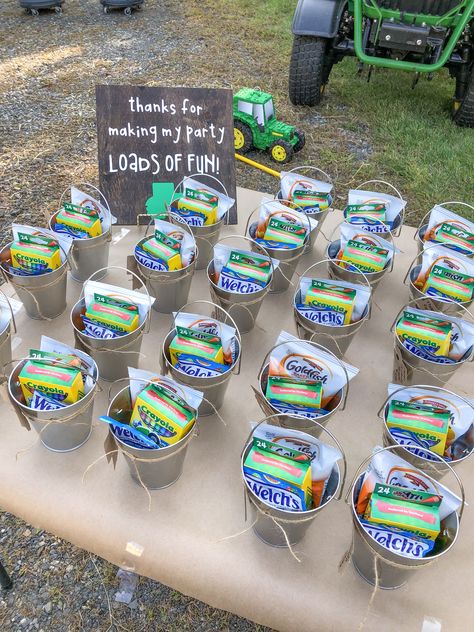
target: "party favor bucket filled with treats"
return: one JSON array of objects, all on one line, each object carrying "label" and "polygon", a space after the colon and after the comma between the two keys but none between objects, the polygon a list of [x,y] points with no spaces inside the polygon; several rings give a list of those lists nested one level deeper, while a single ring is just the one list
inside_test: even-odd
[{"label": "party favor bucket filled with treats", "polygon": [[[452,206],[461,207],[461,210],[469,214],[474,218],[474,206],[463,202],[457,202],[453,201],[435,205],[422,219],[414,237],[417,242],[419,255],[427,245],[438,244],[462,254],[470,258],[474,257],[474,221],[468,219],[449,210],[446,206]],[[428,222],[425,221],[429,214]]]},{"label": "party favor bucket filled with treats", "polygon": [[429,309],[443,313],[462,316],[464,309],[470,309],[474,296],[474,259],[440,245],[433,244],[427,246],[417,258],[421,258],[421,263],[412,262],[405,278],[405,283],[409,282],[410,302],[420,309]]},{"label": "party favor bucket filled with treats", "polygon": [[[392,381],[407,386],[417,384],[425,384],[442,387],[465,363],[472,361],[474,353],[474,323],[470,320],[427,310],[421,310],[408,305],[397,314],[391,328],[394,333],[394,356]],[[470,313],[465,310],[465,314],[472,319]]]},{"label": "party favor bucket filled with treats", "polygon": [[12,333],[16,333],[16,326],[13,309],[10,301],[3,291],[0,290],[0,365],[2,369],[2,373],[4,373],[7,365],[10,365],[12,360],[12,347],[11,343],[12,337]]},{"label": "party favor bucket filled with treats", "polygon": [[[353,226],[371,233],[376,233],[388,241],[392,240],[393,236],[399,236],[404,220],[406,202],[400,193],[394,186],[387,182],[379,180],[371,180],[363,183],[354,189],[348,191],[348,202],[343,212],[345,221]],[[392,194],[363,189],[368,184],[377,184],[381,188],[391,189]]]},{"label": "party favor bucket filled with treats", "polygon": [[187,302],[197,259],[197,246],[191,229],[185,224],[176,224],[160,219],[154,219],[154,234],[151,238],[146,236],[138,242],[133,253],[137,264],[139,275],[144,281],[149,293],[156,297],[152,308],[162,313],[170,313],[179,309]]},{"label": "party favor bucket filled with treats", "polygon": [[474,403],[446,389],[426,385],[404,386],[389,384],[387,397],[378,414],[384,425],[383,434],[383,446],[401,445],[400,453],[406,460],[438,480],[449,472],[448,466],[453,467],[468,459],[474,449]]},{"label": "party favor bucket filled with treats", "polygon": [[252,389],[263,413],[271,415],[278,414],[281,426],[295,428],[314,436],[319,436],[321,429],[338,410],[344,410],[349,389],[349,381],[357,375],[358,369],[340,359],[333,353],[317,343],[301,340],[282,330],[274,347],[266,354],[258,374],[258,390]]},{"label": "party favor bucket filled with treats", "polygon": [[417,569],[423,568],[438,560],[451,549],[457,539],[465,500],[463,485],[455,472],[450,468],[461,490],[461,498],[457,497],[452,491],[400,457],[400,447],[377,448],[359,467],[349,489],[346,499],[351,508],[353,524],[353,542],[350,550],[353,564],[359,575],[369,583],[381,589],[394,589],[404,585]]},{"label": "party favor bucket filled with treats", "polygon": [[[340,500],[346,473],[346,458],[341,446],[332,433],[322,427],[320,429],[326,440],[328,436],[334,445],[324,442],[299,430],[280,425],[280,415],[272,415],[259,422],[252,431],[242,452],[241,465],[246,501],[250,507],[250,519],[255,533],[264,543],[277,547],[291,547],[302,540],[308,528],[333,499]],[[339,460],[343,460],[343,471],[341,475]]]},{"label": "party favor bucket filled with treats", "polygon": [[[311,249],[324,222],[328,215],[333,209],[333,204],[336,194],[333,180],[327,173],[316,167],[305,165],[280,174],[280,188],[276,196],[278,200],[282,201],[285,205],[305,213],[317,223],[312,231],[304,253]],[[313,179],[308,174],[315,175]],[[322,176],[324,180],[319,179]]]},{"label": "party favor bucket filled with treats", "polygon": [[[168,373],[178,382],[194,388],[203,393],[203,401],[200,408],[200,416],[212,415],[222,407],[232,373],[239,374],[240,370],[242,347],[240,332],[232,317],[221,307],[209,301],[198,300],[189,303],[173,315],[173,327],[164,339],[162,351],[163,373]],[[203,305],[212,315],[190,313],[186,310],[192,305]]]},{"label": "party favor bucket filled with treats", "polygon": [[[253,240],[252,247],[256,248],[255,243],[264,248],[271,257],[280,263],[274,273],[270,289],[270,293],[280,293],[286,291],[292,281],[298,262],[303,254],[306,246],[309,242],[311,233],[316,227],[317,222],[308,215],[299,210],[288,208],[281,200],[264,200],[248,217],[245,233]],[[251,222],[255,212],[258,212],[258,221]]]},{"label": "party favor bucket filled with treats", "polygon": [[328,270],[330,278],[355,283],[361,283],[361,272],[363,272],[374,292],[384,275],[393,270],[395,255],[398,251],[394,244],[375,233],[366,231],[351,224],[344,222],[339,225],[340,233],[340,238],[329,242],[326,253],[328,261]]},{"label": "party favor bucket filled with treats", "polygon": [[71,276],[75,281],[83,282],[99,269],[103,270],[108,264],[109,250],[112,234],[112,224],[114,220],[108,203],[105,197],[99,189],[88,183],[83,183],[79,185],[91,190],[100,197],[104,204],[93,196],[72,185],[70,191],[70,203],[64,200],[67,190],[62,194],[60,202],[60,209],[52,215],[49,221],[50,229],[56,234],[68,235],[73,239],[70,258]]},{"label": "party favor bucket filled with treats", "polygon": [[94,359],[99,367],[101,378],[107,381],[113,381],[128,376],[128,366],[134,367],[138,365],[143,334],[148,332],[154,298],[150,296],[143,282],[129,271],[117,266],[109,266],[105,271],[118,270],[131,274],[141,282],[146,293],[139,292],[89,279],[84,284],[80,299],[73,307],[71,313],[71,322],[73,327],[76,346],[88,352]]},{"label": "party favor bucket filled with treats", "polygon": [[[236,323],[240,333],[248,333],[254,326],[263,301],[272,286],[272,281],[278,270],[279,262],[271,258],[264,247],[260,246],[247,237],[236,235],[230,235],[222,238],[214,247],[212,259],[209,263],[207,272],[212,299],[231,314]],[[249,242],[252,246],[252,250],[241,249],[222,243],[229,240],[237,240]]]},{"label": "party favor bucket filled with treats", "polygon": [[[212,257],[213,247],[218,240],[222,227],[227,221],[229,211],[235,205],[235,200],[228,196],[226,188],[220,180],[208,174],[194,174],[186,177],[177,185],[170,204],[169,211],[173,213],[171,221],[179,218],[179,222],[187,224],[194,235],[198,249],[198,254],[195,266],[197,270],[206,269]],[[221,190],[213,188],[202,182],[203,178],[212,180]]]},{"label": "party favor bucket filled with treats", "polygon": [[366,322],[371,318],[372,287],[362,271],[359,275],[365,284],[342,281],[335,281],[319,274],[325,274],[319,269],[317,277],[310,275],[311,270],[330,262],[323,259],[308,268],[301,274],[299,286],[295,294],[293,302],[293,311],[297,332],[299,337],[306,340],[313,340],[317,337],[318,341],[341,358],[347,350],[355,335]]},{"label": "party favor bucket filled with treats", "polygon": [[64,235],[58,235],[46,229],[22,225],[12,224],[13,240],[0,251],[0,269],[6,281],[12,284],[30,319],[50,320],[60,315],[66,308],[66,298],[68,259],[73,239]]},{"label": "party favor bucket filled with treats", "polygon": [[33,426],[45,447],[56,452],[66,452],[77,449],[87,441],[91,433],[94,398],[98,389],[97,383],[99,376],[98,367],[91,357],[81,351],[42,335],[40,349],[30,349],[28,358],[21,359],[11,373],[8,383],[9,398],[22,425],[28,429]]},{"label": "party favor bucket filled with treats", "polygon": [[114,445],[125,457],[132,479],[138,484],[151,490],[165,488],[176,482],[182,474],[185,458],[189,444],[195,433],[199,407],[202,399],[202,393],[162,376],[146,371],[129,368],[129,385],[119,391],[110,402],[107,414],[99,419],[109,425],[110,449]]}]

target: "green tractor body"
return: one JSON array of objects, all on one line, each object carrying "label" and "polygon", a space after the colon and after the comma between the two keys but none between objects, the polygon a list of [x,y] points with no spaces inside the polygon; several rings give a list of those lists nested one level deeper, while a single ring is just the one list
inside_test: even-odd
[{"label": "green tractor body", "polygon": [[290,161],[294,153],[300,151],[304,145],[304,134],[293,126],[282,122],[276,119],[272,95],[255,89],[243,88],[236,93],[233,98],[234,134],[234,149],[240,153],[245,153],[252,149],[268,151],[275,162],[285,163]]}]

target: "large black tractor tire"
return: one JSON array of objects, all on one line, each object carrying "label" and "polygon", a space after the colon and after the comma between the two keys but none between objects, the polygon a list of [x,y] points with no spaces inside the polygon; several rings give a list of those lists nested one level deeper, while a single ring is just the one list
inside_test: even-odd
[{"label": "large black tractor tire", "polygon": [[313,106],[320,103],[324,87],[328,80],[332,64],[328,56],[328,40],[320,37],[295,35],[292,50],[289,75],[289,99],[295,105],[302,105]]},{"label": "large black tractor tire", "polygon": [[248,152],[252,148],[253,140],[252,133],[248,125],[238,120],[234,120],[234,149],[237,153],[244,154]]},{"label": "large black tractor tire", "polygon": [[470,71],[470,77],[463,97],[459,105],[453,110],[453,119],[456,124],[463,127],[474,127],[474,64],[473,64]]}]

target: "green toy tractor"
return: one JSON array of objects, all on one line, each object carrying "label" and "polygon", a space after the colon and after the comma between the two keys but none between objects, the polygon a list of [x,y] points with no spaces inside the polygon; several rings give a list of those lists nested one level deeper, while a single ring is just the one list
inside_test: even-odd
[{"label": "green toy tractor", "polygon": [[299,152],[303,148],[305,141],[304,133],[293,126],[284,123],[276,119],[272,95],[268,93],[248,88],[243,88],[236,93],[233,98],[234,134],[234,147],[236,152],[244,154],[252,149],[267,150],[274,161],[280,163],[286,163],[291,160],[295,152]]},{"label": "green toy tractor", "polygon": [[455,122],[462,126],[474,127],[474,0],[299,0],[293,22],[294,41],[290,66],[289,87],[290,100],[296,105],[315,105],[319,103],[333,65],[349,55],[356,56],[361,63],[368,66],[407,70],[415,73],[414,86],[421,73],[431,77],[434,72],[446,67],[456,84],[452,108],[452,115]]}]

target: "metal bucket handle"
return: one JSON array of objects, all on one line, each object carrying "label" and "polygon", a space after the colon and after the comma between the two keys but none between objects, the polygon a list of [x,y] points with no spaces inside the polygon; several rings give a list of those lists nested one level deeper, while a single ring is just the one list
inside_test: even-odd
[{"label": "metal bucket handle", "polygon": [[13,324],[14,331],[15,335],[17,332],[17,328],[14,314],[12,306],[8,297],[3,290],[0,289],[0,293],[5,299],[7,303],[9,310],[11,314],[11,320]]},{"label": "metal bucket handle", "polygon": [[474,404],[460,395],[456,394],[452,391],[445,388],[438,387],[431,385],[420,385],[416,385],[408,386],[404,386],[397,389],[387,396],[381,407],[376,415],[383,421],[384,421],[383,413],[388,402],[398,393],[404,390],[416,388],[422,388],[428,390],[435,391],[433,392],[443,391],[451,395],[460,399],[474,410]]},{"label": "metal bucket handle", "polygon": [[[225,186],[221,180],[211,174],[193,173],[194,174],[187,175],[182,178],[175,187],[168,207],[168,211],[174,201],[177,193],[180,187],[184,185],[185,180],[189,178],[196,178],[205,177],[213,180],[222,188],[223,192],[228,198],[230,197]],[[224,218],[225,220],[224,224],[228,224],[228,219],[229,209],[226,213]],[[186,223],[182,221],[180,217],[180,223]]]},{"label": "metal bucket handle", "polygon": [[[306,170],[313,171],[322,174],[326,177],[329,184],[331,184],[333,192],[333,203],[336,198],[336,190],[335,183],[331,176],[328,173],[321,169],[310,165],[303,165],[301,166],[292,168],[287,173],[297,173],[301,170],[305,169]],[[334,209],[333,204],[326,210],[333,211]],[[281,194],[281,187],[276,195]],[[285,177],[283,175],[282,181]]]},{"label": "metal bucket handle", "polygon": [[[296,210],[303,215],[308,224],[307,233],[305,237],[304,244],[306,244],[310,241],[311,237],[311,223],[309,218],[301,206],[297,205],[289,200],[272,199],[272,200],[263,201],[256,207],[252,210],[248,216],[244,232],[246,236],[249,232],[249,225],[252,217],[256,211],[260,210],[262,204],[281,204],[285,202],[292,202],[293,206],[297,206],[298,208],[292,210]],[[251,239],[256,243],[255,240]]]},{"label": "metal bucket handle", "polygon": [[145,284],[141,278],[137,274],[130,270],[122,266],[111,265],[113,266],[106,266],[95,271],[84,281],[79,299],[80,301],[84,296],[84,287],[87,282],[93,279],[94,276],[101,272],[106,271],[111,269],[115,269],[123,271],[137,279],[145,291],[147,298],[148,296],[149,306],[148,313],[145,321],[148,321],[148,329],[143,333],[149,333],[151,320],[151,310],[152,304],[151,297]]},{"label": "metal bucket handle", "polygon": [[[437,206],[445,207],[448,205],[458,205],[466,207],[474,211],[474,206],[471,205],[465,202],[457,201],[450,201],[448,202],[438,203],[434,205]],[[418,225],[413,238],[416,240],[424,221],[431,213],[434,207],[426,212],[420,221]]]},{"label": "metal bucket handle", "polygon": [[239,329],[231,315],[223,308],[214,302],[202,299],[198,299],[196,300],[190,301],[178,310],[173,317],[174,324],[178,314],[182,313],[185,309],[191,305],[196,304],[206,304],[218,309],[223,314],[228,318],[229,318],[236,331],[236,336],[238,340],[239,344],[239,359],[237,369],[234,375],[239,375],[240,373],[242,357],[243,348],[242,347],[242,340],[241,335]]},{"label": "metal bucket handle", "polygon": [[[328,429],[318,422],[313,421],[313,424],[318,427],[329,435],[341,453],[343,461],[344,470],[339,490],[339,494],[337,495],[336,500],[341,500],[342,495],[347,473],[347,459],[344,451],[338,439]],[[245,451],[248,446],[253,435],[256,429],[261,425],[268,422],[268,420],[282,417],[286,417],[286,415],[280,413],[267,416],[256,424],[248,435],[241,453],[240,459],[242,460]],[[294,418],[305,420],[307,419],[299,415],[295,415]],[[278,424],[273,424],[279,427],[285,427]]]},{"label": "metal bucket handle", "polygon": [[[362,183],[354,188],[359,191],[364,185],[375,183],[384,184],[395,192],[397,196],[401,201],[405,202],[401,194],[397,188],[389,182],[383,180],[376,179],[372,180],[369,180]],[[401,212],[401,220],[400,225],[396,233],[394,233],[397,237],[399,236],[405,219],[405,206]]]},{"label": "metal bucket handle", "polygon": [[[345,501],[349,506],[349,501],[356,483],[361,473],[363,467],[369,463],[376,454],[387,451],[401,450],[398,444],[397,446],[390,446],[382,448],[375,453],[370,455],[362,461],[362,462],[358,467],[346,494]],[[447,462],[440,456],[434,453],[438,460],[447,466],[455,478],[461,492],[461,505],[459,509],[459,521],[461,521],[465,504],[465,492],[463,484],[460,478],[451,465]],[[424,472],[422,473],[436,485],[438,482],[432,477]]]},{"label": "metal bucket handle", "polygon": [[[231,234],[233,235],[227,235],[221,238],[214,246],[218,245],[223,241],[231,239],[242,239],[247,241],[255,245],[261,254],[269,258],[272,269],[272,280],[275,275],[275,267],[273,261],[273,259],[265,247],[259,244],[255,240],[250,237],[245,236],[247,235]],[[270,286],[271,282],[270,280],[266,287]]]},{"label": "metal bucket handle", "polygon": [[[350,380],[349,379],[347,370],[342,360],[337,357],[333,352],[321,345],[313,341],[305,340],[298,340],[298,341],[312,346],[319,350],[322,350],[330,354],[336,361],[340,365],[344,372],[346,380],[344,399],[342,403],[341,412],[345,409],[347,399],[350,386],[349,385]],[[277,344],[272,347],[266,354],[259,369],[258,374],[258,378],[260,381],[263,371],[264,367],[271,353],[277,348],[285,344],[289,343],[285,341]],[[294,341],[289,341],[290,344]]]}]

